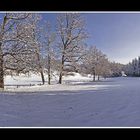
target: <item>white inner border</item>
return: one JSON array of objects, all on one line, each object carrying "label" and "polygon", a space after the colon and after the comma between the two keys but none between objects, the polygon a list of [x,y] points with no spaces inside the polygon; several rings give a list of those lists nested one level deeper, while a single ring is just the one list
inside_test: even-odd
[{"label": "white inner border", "polygon": [[[120,13],[134,13],[132,14],[136,13],[140,13],[140,11],[0,11],[0,15],[2,13],[88,13],[86,14],[94,13],[99,14],[97,13],[101,14],[99,13],[106,13],[104,14],[109,13],[114,13],[114,14],[118,13],[122,14]],[[114,129],[112,128],[119,128],[117,129],[122,128],[129,128],[127,129],[131,128],[135,128],[139,129],[140,127],[0,127],[1,128],[6,128],[4,129],[9,128],[16,128],[14,129],[19,128],[45,128],[43,129],[47,128],[54,129],[52,128],[57,128],[61,129],[65,128],[68,129],[66,128],[70,129],[75,128],[82,128],[80,129],[85,128],[91,129],[94,128],[100,129],[103,128],[109,129],[110,128]]]},{"label": "white inner border", "polygon": [[140,11],[0,11],[0,13],[140,13]]}]

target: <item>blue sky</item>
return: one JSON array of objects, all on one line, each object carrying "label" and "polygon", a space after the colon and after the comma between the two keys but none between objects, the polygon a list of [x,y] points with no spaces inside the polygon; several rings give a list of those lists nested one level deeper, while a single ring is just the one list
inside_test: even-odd
[{"label": "blue sky", "polygon": [[[85,19],[86,25],[86,29],[89,34],[90,37],[86,40],[88,45],[94,45],[106,54],[111,61],[116,61],[125,64],[132,60],[134,58],[140,56],[140,13],[82,13],[82,15]],[[52,21],[52,24],[55,24],[55,20],[56,14],[54,13],[51,13],[47,14],[43,14],[44,18],[49,20]]]},{"label": "blue sky", "polygon": [[[140,56],[140,13],[81,13],[83,17],[85,20],[86,25],[85,27],[90,37],[86,40],[86,43],[91,46],[92,45],[96,45],[96,47],[106,54],[111,61],[114,61],[119,62],[125,64],[132,60],[134,58]],[[51,23],[53,27],[55,27],[56,21],[56,17],[58,13],[43,13],[42,15],[44,20],[49,20]]]},{"label": "blue sky", "polygon": [[125,14],[119,13],[121,14],[112,13],[114,14],[108,13],[101,14],[97,13],[99,14],[86,14],[85,16],[87,23],[87,29],[91,36],[92,37],[88,39],[89,44],[95,43],[97,47],[97,48],[101,49],[104,53],[106,53],[111,60],[114,60],[125,64],[132,60],[134,58],[140,55],[140,14]]}]

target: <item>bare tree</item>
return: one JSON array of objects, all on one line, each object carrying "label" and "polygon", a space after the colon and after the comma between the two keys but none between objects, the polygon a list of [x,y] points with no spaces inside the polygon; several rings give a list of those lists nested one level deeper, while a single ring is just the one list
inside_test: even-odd
[{"label": "bare tree", "polygon": [[96,73],[98,76],[98,80],[100,80],[100,76],[104,77],[104,78],[108,77],[106,76],[109,75],[109,62],[106,55],[104,54],[100,51],[99,50],[97,57]]},{"label": "bare tree", "polygon": [[55,41],[55,37],[56,39],[55,31],[54,33],[51,29],[51,25],[48,21],[46,24],[45,30],[44,28],[45,34],[45,39],[44,37],[45,42],[44,40],[46,51],[45,53],[47,54],[47,60],[46,58],[47,62],[47,67],[48,81],[49,86],[51,83],[51,76],[52,78],[51,73],[52,73],[51,70],[53,67],[55,60],[55,56],[54,49],[55,43],[54,45]]},{"label": "bare tree", "polygon": [[110,75],[114,77],[117,77],[122,75],[121,72],[123,71],[124,67],[124,65],[119,63],[114,62],[110,62],[110,66],[111,74]]},{"label": "bare tree", "polygon": [[13,45],[13,42],[17,42],[18,38],[17,34],[15,32],[16,27],[16,23],[22,22],[22,21],[26,20],[27,17],[28,19],[29,14],[25,13],[19,14],[15,13],[11,14],[13,13],[5,13],[2,18],[2,21],[0,25],[0,88],[4,89],[4,60],[5,56],[10,55],[12,56],[13,55],[12,53],[7,51],[8,49],[8,47],[6,47],[10,44]]},{"label": "bare tree", "polygon": [[42,80],[42,84],[45,84],[44,71],[44,67],[43,56],[42,51],[43,47],[42,34],[42,29],[40,25],[41,25],[40,22],[41,16],[38,14],[32,14],[28,20],[29,24],[25,26],[28,32],[30,32],[30,35],[25,35],[25,39],[27,37],[29,41],[29,42],[26,44],[32,48],[31,51],[34,52],[34,53],[31,58],[30,60],[31,64],[30,62],[31,65],[29,66],[31,71],[35,72],[40,73],[41,78]]},{"label": "bare tree", "polygon": [[60,53],[60,59],[61,63],[60,67],[59,82],[61,85],[62,81],[62,76],[64,75],[64,71],[66,68],[67,67],[74,67],[73,63],[74,64],[76,64],[81,57],[81,53],[80,53],[82,45],[82,44],[84,40],[87,36],[84,29],[84,23],[83,19],[82,19],[80,14],[74,13],[67,13],[63,14],[60,14],[57,19],[57,32],[59,37],[59,41],[58,45]]},{"label": "bare tree", "polygon": [[96,79],[96,76],[98,76],[98,81],[100,77],[100,76],[104,76],[105,77],[109,72],[109,62],[105,54],[104,54],[96,48],[96,46],[91,47],[93,46],[89,47],[90,48],[84,51],[86,51],[86,55],[83,58],[83,62],[82,66],[86,71],[87,74],[91,74],[93,77],[93,81],[97,80]]},{"label": "bare tree", "polygon": [[97,63],[98,59],[97,61],[98,51],[96,47],[90,47],[87,51],[86,49],[86,54],[84,58],[83,59],[83,67],[86,69],[87,73],[93,75],[93,81],[95,81],[96,71],[96,69],[98,62]]}]

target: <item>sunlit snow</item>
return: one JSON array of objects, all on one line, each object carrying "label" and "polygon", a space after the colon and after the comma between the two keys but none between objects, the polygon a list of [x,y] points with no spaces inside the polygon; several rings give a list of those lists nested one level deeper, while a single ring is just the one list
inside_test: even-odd
[{"label": "sunlit snow", "polygon": [[[84,77],[78,74],[78,76],[70,76],[64,77],[64,84],[61,85],[57,84],[55,80],[52,83],[52,85],[36,85],[41,83],[40,77],[33,75],[29,78],[22,75],[18,77],[13,77],[7,76],[5,79],[6,83],[5,91],[0,93],[0,126],[3,127],[18,127],[81,127],[110,127],[140,126],[140,109],[139,111],[140,103],[140,78],[120,77],[116,78],[102,79],[102,81],[96,82],[91,82],[92,77]],[[22,86],[16,87],[17,83],[18,85],[31,84],[36,84],[33,86]],[[12,84],[12,86],[9,85]]]}]

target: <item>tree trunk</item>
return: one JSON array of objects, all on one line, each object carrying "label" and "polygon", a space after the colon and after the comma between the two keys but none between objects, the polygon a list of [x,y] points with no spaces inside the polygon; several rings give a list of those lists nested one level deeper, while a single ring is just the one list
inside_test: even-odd
[{"label": "tree trunk", "polygon": [[62,78],[63,74],[64,62],[64,55],[62,55],[61,68],[59,78],[59,82],[57,83],[62,84]]},{"label": "tree trunk", "polygon": [[[3,63],[3,55],[2,46],[2,42],[0,42],[0,88],[3,89],[4,89],[4,76]],[[1,27],[3,28],[1,28],[0,41],[2,41],[2,37],[3,39],[5,24],[6,26],[7,17],[5,16],[3,20],[3,23]]]},{"label": "tree trunk", "polygon": [[51,79],[51,73],[50,69],[51,65],[50,67],[51,63],[51,62],[49,54],[48,55],[48,83],[50,86],[51,82],[50,83]]},{"label": "tree trunk", "polygon": [[57,83],[62,84],[62,72],[60,72],[59,78],[59,82]]},{"label": "tree trunk", "polygon": [[100,77],[98,74],[98,82]]},{"label": "tree trunk", "polygon": [[45,82],[44,75],[42,69],[40,72],[42,80],[42,83],[44,86]]},{"label": "tree trunk", "polygon": [[97,80],[95,78],[95,73],[93,76],[93,81]]},{"label": "tree trunk", "polygon": [[49,86],[51,84],[50,80],[51,82],[51,76],[49,71],[48,76],[48,82]]},{"label": "tree trunk", "polygon": [[37,57],[39,65],[39,69],[41,76],[43,86],[45,84],[45,80],[43,72],[42,67],[40,63],[40,56],[39,52],[36,52]]},{"label": "tree trunk", "polygon": [[4,76],[3,63],[3,58],[1,54],[0,57],[0,88],[4,89]]},{"label": "tree trunk", "polygon": [[96,75],[95,70],[93,68],[93,83],[96,79],[95,80],[96,76],[95,78]]}]

